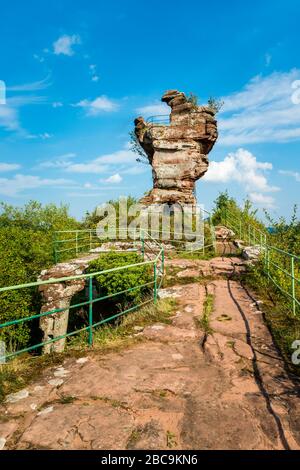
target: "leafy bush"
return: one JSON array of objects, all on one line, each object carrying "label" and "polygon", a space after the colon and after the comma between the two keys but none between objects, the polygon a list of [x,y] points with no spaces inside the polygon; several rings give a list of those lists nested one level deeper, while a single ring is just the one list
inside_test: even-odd
[{"label": "leafy bush", "polygon": [[[100,274],[95,277],[96,281],[96,286],[98,297],[112,294],[134,288],[152,281],[151,266],[147,265],[143,265],[105,274]],[[139,263],[143,261],[142,257],[136,253],[128,253],[110,252],[91,262],[87,272],[98,272],[118,267]],[[149,291],[149,287],[144,287],[139,289],[135,289],[112,298],[111,301],[114,305],[119,304],[123,308],[131,304],[137,304],[141,302],[145,294]]]},{"label": "leafy bush", "polygon": [[[48,267],[53,263],[52,254],[52,237],[55,230],[78,228],[80,224],[68,214],[68,208],[64,206],[57,207],[53,204],[42,206],[39,202],[32,201],[21,208],[4,204],[0,204],[0,248],[1,252],[0,263],[0,287],[27,283],[36,281],[38,276],[42,270]],[[37,289],[22,289],[0,293],[0,324],[16,319],[22,318],[39,313]],[[0,330],[0,340],[5,340],[7,351],[15,351],[28,345],[32,331],[33,322],[27,322],[14,326],[10,326]]]}]

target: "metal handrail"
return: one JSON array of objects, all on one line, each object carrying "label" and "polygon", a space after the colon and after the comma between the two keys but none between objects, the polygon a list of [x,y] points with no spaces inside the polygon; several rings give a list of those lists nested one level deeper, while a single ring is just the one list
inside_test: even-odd
[{"label": "metal handrail", "polygon": [[[144,261],[96,272],[59,278],[53,278],[43,281],[39,281],[23,284],[4,287],[0,287],[0,293],[4,293],[29,288],[39,287],[45,285],[63,283],[71,281],[75,281],[81,279],[87,279],[89,287],[89,297],[87,301],[72,305],[65,308],[60,308],[13,320],[0,324],[0,330],[8,327],[47,316],[61,313],[65,311],[84,306],[89,306],[89,315],[88,326],[72,332],[64,334],[47,341],[15,351],[0,357],[0,362],[7,359],[23,353],[32,351],[45,346],[49,344],[74,335],[84,331],[88,331],[88,344],[92,347],[93,339],[93,332],[94,328],[100,325],[131,311],[135,310],[152,301],[157,302],[158,294],[158,290],[161,286],[164,274],[164,249],[162,245],[158,254],[153,260]],[[149,266],[153,264],[153,280],[147,283],[97,298],[93,298],[93,279],[97,276],[122,271],[141,266]],[[135,290],[147,287],[153,285],[153,294],[152,298],[107,318],[95,323],[93,321],[93,305],[97,302],[105,300]],[[158,269],[158,262],[161,262],[161,269]]]},{"label": "metal handrail", "polygon": [[[295,265],[295,261],[300,261],[300,256],[290,253],[275,246],[269,245],[267,233],[259,229],[252,223],[241,219],[237,214],[233,214],[227,208],[221,215],[222,223],[234,231],[239,232],[241,240],[245,240],[250,246],[259,245],[261,249],[261,256],[264,256],[263,271],[278,289],[286,296],[292,300],[292,309],[293,315],[296,315],[297,309],[300,305],[300,289],[296,287],[296,283],[300,285],[300,278],[296,276],[296,272],[300,274],[300,268],[297,269]],[[269,258],[272,252],[278,255],[283,255],[290,267],[289,271]],[[272,272],[272,267],[284,274],[289,280],[290,285],[289,290],[285,289],[283,283],[279,284],[276,278],[276,272]],[[236,220],[233,224],[232,220]]]}]

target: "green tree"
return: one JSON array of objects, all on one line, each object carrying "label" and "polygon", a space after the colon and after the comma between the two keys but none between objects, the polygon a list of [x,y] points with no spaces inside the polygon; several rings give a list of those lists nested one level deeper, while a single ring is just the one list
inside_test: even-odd
[{"label": "green tree", "polygon": [[[43,205],[35,201],[31,201],[23,207],[16,207],[1,203],[0,208],[0,248],[1,252],[0,263],[0,287],[22,284],[36,281],[39,274],[53,263],[52,242],[54,231],[79,228],[81,224],[69,215],[68,207],[63,205],[59,206],[52,204]],[[0,293],[0,324],[13,320],[23,318],[39,312],[37,289],[23,289]],[[0,338],[5,341],[8,349],[12,351],[25,347],[29,343],[32,322],[25,322],[15,326],[10,326],[0,330]]]}]

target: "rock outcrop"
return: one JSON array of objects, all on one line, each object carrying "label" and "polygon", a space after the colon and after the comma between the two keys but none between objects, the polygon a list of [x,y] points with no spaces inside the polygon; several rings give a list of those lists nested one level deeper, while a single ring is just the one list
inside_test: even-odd
[{"label": "rock outcrop", "polygon": [[169,124],[160,123],[159,119],[155,121],[146,121],[141,117],[135,118],[135,133],[138,140],[145,152],[152,167],[153,179],[153,188],[148,196],[144,197],[141,202],[145,204],[167,203],[196,204],[194,192],[196,181],[204,175],[208,168],[208,154],[211,150],[218,136],[214,110],[208,106],[197,106],[187,99],[184,93],[174,90],[169,90],[162,96],[162,101],[168,104],[171,108],[170,120]]},{"label": "rock outcrop", "polygon": [[78,259],[63,263],[59,263],[47,270],[41,272],[39,280],[44,281],[53,280],[53,283],[45,284],[40,286],[39,290],[42,296],[42,301],[41,314],[63,309],[62,311],[40,317],[40,328],[43,333],[43,341],[45,345],[42,352],[45,354],[53,352],[63,352],[65,345],[65,338],[52,342],[52,340],[66,334],[68,329],[69,311],[71,301],[73,296],[84,289],[86,285],[85,279],[78,279],[62,282],[57,282],[54,280],[66,277],[82,275],[88,266],[89,262],[98,257],[97,253]]}]

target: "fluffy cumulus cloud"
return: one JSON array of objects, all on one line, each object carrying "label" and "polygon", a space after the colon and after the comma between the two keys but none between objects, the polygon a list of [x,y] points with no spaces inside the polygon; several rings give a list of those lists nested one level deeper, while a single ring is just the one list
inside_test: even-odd
[{"label": "fluffy cumulus cloud", "polygon": [[264,193],[275,192],[280,190],[280,188],[269,184],[265,171],[272,170],[272,164],[268,162],[259,162],[252,153],[240,147],[235,153],[230,153],[225,157],[223,161],[211,161],[209,168],[202,181],[218,183],[231,183],[235,182],[241,185],[249,194],[253,202],[261,203],[265,203],[269,206],[274,203],[274,198],[270,196],[265,196]]},{"label": "fluffy cumulus cloud", "polygon": [[274,208],[275,206],[275,201],[273,197],[271,196],[260,193],[253,192],[248,194],[251,201],[255,204],[261,205],[266,208]]},{"label": "fluffy cumulus cloud", "polygon": [[65,179],[44,179],[37,176],[18,174],[11,178],[0,178],[0,194],[7,196],[16,196],[26,190],[47,187],[70,187],[73,183],[72,181]]},{"label": "fluffy cumulus cloud", "polygon": [[120,183],[123,179],[120,175],[121,174],[117,173],[113,175],[112,175],[106,179],[105,178],[105,183],[109,183],[116,184]]},{"label": "fluffy cumulus cloud", "polygon": [[80,107],[84,109],[85,109],[87,115],[90,116],[97,116],[102,113],[105,112],[113,112],[118,110],[119,109],[119,105],[115,102],[104,95],[101,96],[96,98],[97,99],[91,100],[85,99],[73,105],[75,107]]},{"label": "fluffy cumulus cloud", "polygon": [[81,43],[81,39],[79,35],[64,35],[60,37],[53,43],[53,51],[55,55],[62,55],[71,56],[75,54],[74,47],[75,45],[79,45]]},{"label": "fluffy cumulus cloud", "polygon": [[146,117],[157,115],[166,115],[170,114],[170,107],[165,103],[161,103],[163,102],[156,101],[156,102],[140,107],[136,108],[136,113],[140,114]]},{"label": "fluffy cumulus cloud", "polygon": [[255,77],[240,91],[227,96],[222,97],[224,104],[218,119],[220,132],[219,143],[225,145],[241,145],[249,143],[268,142],[283,142],[300,138],[300,100],[294,99],[300,91],[300,81],[298,89],[296,85],[300,77],[300,70],[294,69],[286,73],[275,72],[267,76],[260,75]]}]

